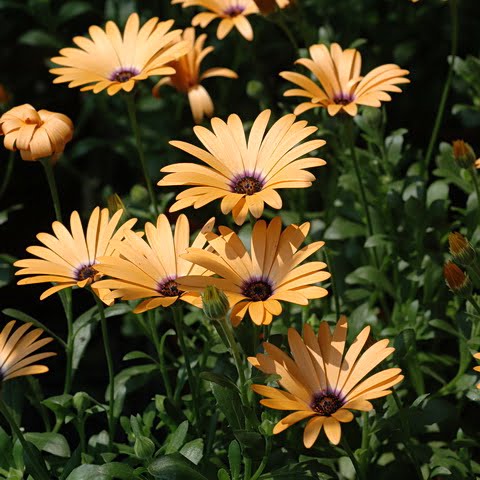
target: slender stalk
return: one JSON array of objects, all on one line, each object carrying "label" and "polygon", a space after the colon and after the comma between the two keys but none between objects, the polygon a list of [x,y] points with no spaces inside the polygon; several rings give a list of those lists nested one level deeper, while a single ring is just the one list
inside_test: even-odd
[{"label": "slender stalk", "polygon": [[174,322],[181,351],[184,357],[188,380],[192,396],[193,409],[197,430],[200,431],[200,421],[199,400],[197,397],[196,384],[191,367],[190,359],[185,341],[183,326],[183,311],[181,306],[174,306],[173,309]]},{"label": "slender stalk", "polygon": [[479,184],[478,182],[476,170],[474,168],[470,168],[469,170],[474,186],[476,194],[477,204],[478,225],[480,225],[480,193]]},{"label": "slender stalk", "polygon": [[55,179],[51,162],[50,158],[39,159],[41,163],[44,169],[47,180],[51,194],[52,199],[55,211],[56,219],[57,221],[62,222],[61,208]]},{"label": "slender stalk", "polygon": [[92,289],[92,294],[94,297],[100,317],[103,341],[106,358],[109,378],[109,391],[108,395],[109,399],[108,419],[109,435],[109,449],[112,450],[113,446],[113,441],[115,433],[114,401],[114,375],[113,360],[110,345],[108,332],[105,315],[103,303],[95,294]]},{"label": "slender stalk", "polygon": [[167,398],[172,401],[173,399],[173,394],[166,368],[163,353],[161,349],[161,342],[159,338],[154,316],[152,310],[149,310],[148,313],[149,326],[151,333],[153,342],[157,353],[159,369],[166,389]]},{"label": "slender stalk", "polygon": [[296,40],[288,26],[285,20],[284,13],[280,10],[277,15],[275,15],[273,22],[284,32],[291,44],[294,49],[295,52],[297,52],[299,48]]},{"label": "slender stalk", "polygon": [[458,41],[458,0],[450,0],[451,20],[451,45],[450,54],[451,60],[441,97],[433,129],[430,138],[427,150],[427,152],[421,165],[421,172],[425,179],[428,175],[428,168],[433,154],[433,150],[436,143],[443,118],[447,100],[453,78],[455,57],[457,51]]},{"label": "slender stalk", "polygon": [[13,171],[14,161],[15,152],[11,151],[8,158],[5,174],[3,178],[3,180],[0,187],[0,199],[4,194],[10,182],[11,176]]},{"label": "slender stalk", "polygon": [[424,480],[423,475],[421,471],[419,463],[416,458],[414,451],[411,447],[409,439],[410,439],[410,427],[408,421],[405,417],[403,413],[403,406],[401,401],[396,391],[392,388],[392,393],[393,397],[398,409],[401,422],[401,433],[403,437],[403,441],[407,455],[409,458],[414,468],[416,473],[419,480]]},{"label": "slender stalk", "polygon": [[74,344],[73,328],[72,295],[71,288],[59,292],[67,321],[67,341],[65,349],[66,355],[66,366],[64,388],[64,394],[69,394],[72,387],[73,377],[73,342]]},{"label": "slender stalk", "polygon": [[266,437],[265,442],[266,442],[265,453],[259,466],[253,475],[254,476],[251,476],[250,480],[257,480],[263,472],[268,462],[268,460],[270,455],[271,447],[271,437]]},{"label": "slender stalk", "polygon": [[24,450],[29,456],[31,463],[31,472],[29,472],[35,480],[49,480],[50,477],[45,465],[38,461],[38,456],[31,446],[26,440],[9,409],[0,396],[0,411],[9,424],[11,429],[15,434],[21,443]]},{"label": "slender stalk", "polygon": [[352,463],[357,475],[357,479],[360,480],[366,480],[363,470],[361,469],[357,459],[348,442],[345,435],[343,435],[341,441],[341,443],[342,447],[349,457]]},{"label": "slender stalk", "polygon": [[128,94],[125,96],[126,100],[130,123],[135,139],[137,149],[139,156],[140,162],[150,199],[155,215],[158,215],[158,210],[157,201],[153,189],[151,180],[149,175],[140,132],[137,119],[135,100],[133,94]]},{"label": "slender stalk", "polygon": [[336,319],[339,320],[340,316],[340,301],[336,281],[336,277],[334,273],[334,265],[330,257],[329,250],[326,248],[324,248],[324,252],[329,271],[331,274],[331,278],[332,290],[334,298],[335,306]]}]

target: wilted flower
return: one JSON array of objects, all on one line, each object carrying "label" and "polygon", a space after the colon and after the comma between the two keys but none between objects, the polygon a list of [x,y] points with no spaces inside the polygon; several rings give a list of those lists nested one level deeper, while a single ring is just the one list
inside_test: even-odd
[{"label": "wilted flower", "polygon": [[[55,236],[45,233],[39,233],[36,238],[46,246],[29,246],[26,251],[40,258],[19,260],[13,265],[21,268],[15,275],[30,275],[18,281],[19,285],[56,282],[56,285],[46,290],[41,296],[41,300],[61,290],[75,285],[82,288],[87,286],[100,277],[94,266],[100,256],[114,254],[113,242],[122,238],[136,223],[136,219],[131,219],[123,224],[115,231],[122,215],[123,211],[119,209],[109,220],[109,212],[107,208],[101,209],[97,206],[91,214],[85,235],[79,215],[76,210],[71,214],[70,223],[70,232],[60,221],[53,222],[52,226]],[[103,301],[108,291],[96,289],[93,285],[94,290]]]},{"label": "wilted flower", "polygon": [[210,96],[206,90],[201,84],[204,79],[216,77],[238,78],[237,74],[228,68],[211,68],[200,74],[200,66],[205,57],[215,49],[211,46],[203,48],[207,35],[203,34],[195,39],[195,28],[186,28],[182,35],[183,40],[189,45],[189,51],[183,56],[169,64],[176,71],[172,76],[162,78],[153,89],[153,94],[158,97],[159,95],[159,90],[162,85],[169,85],[188,96],[189,101],[195,123],[199,123],[203,120],[204,116],[211,117],[214,111],[214,106]]},{"label": "wilted flower", "polygon": [[357,115],[358,105],[380,107],[382,101],[390,101],[392,97],[386,92],[401,92],[400,88],[395,85],[411,82],[404,76],[410,73],[394,64],[386,64],[376,68],[363,77],[360,74],[362,60],[360,52],[355,49],[349,49],[343,50],[337,43],[333,43],[329,49],[323,44],[312,45],[309,50],[312,58],[300,58],[296,63],[305,66],[316,77],[317,83],[308,77],[295,72],[281,72],[280,76],[300,87],[286,91],[284,95],[306,97],[310,100],[296,107],[294,113],[298,115],[310,109],[317,107],[326,108],[331,117],[342,111],[352,116]]},{"label": "wilted flower", "polygon": [[153,75],[172,75],[176,71],[167,64],[188,52],[188,46],[184,41],[177,42],[180,30],[169,31],[173,24],[173,20],[160,22],[157,17],[151,18],[140,29],[140,22],[138,14],[132,13],[129,17],[125,26],[123,37],[117,25],[111,21],[107,22],[104,30],[98,26],[90,26],[89,31],[91,39],[84,37],[74,37],[73,42],[80,48],[64,48],[59,53],[63,56],[51,58],[51,62],[62,66],[49,71],[59,77],[54,79],[54,83],[60,83],[69,82],[69,88],[82,86],[81,91],[92,90],[94,94],[107,89],[108,95],[113,95],[122,90],[129,92],[133,89],[137,81],[144,80]]},{"label": "wilted flower", "polygon": [[294,424],[308,418],[303,437],[305,448],[312,447],[323,428],[328,439],[334,444],[339,444],[341,437],[341,424],[352,421],[354,416],[350,410],[369,411],[374,408],[369,400],[383,397],[391,393],[391,388],[403,379],[400,368],[391,368],[380,371],[363,380],[368,374],[392,353],[395,349],[388,346],[388,339],[378,341],[361,353],[368,339],[370,327],[365,327],[359,334],[349,349],[345,352],[347,332],[347,319],[343,316],[338,322],[332,336],[327,322],[321,322],[317,336],[308,324],[304,325],[303,340],[295,329],[290,328],[288,332],[288,340],[293,359],[271,343],[263,343],[266,354],[259,354],[248,359],[252,365],[268,375],[274,374],[280,376],[278,383],[284,390],[267,386],[254,384],[251,389],[267,398],[260,400],[262,405],[278,410],[295,411],[278,422],[273,429],[273,434],[278,434]]},{"label": "wilted flower", "polygon": [[[99,257],[95,270],[112,278],[98,281],[92,286],[102,289],[109,289],[113,291],[105,298],[110,301],[119,298],[126,300],[144,299],[133,311],[139,313],[159,307],[167,307],[180,300],[201,308],[201,299],[199,293],[180,289],[177,282],[178,277],[186,275],[214,275],[208,269],[194,265],[180,256],[186,251],[190,244],[190,227],[186,215],[180,215],[176,223],[174,234],[166,216],[162,214],[158,216],[156,226],[148,221],[145,226],[146,239],[141,238],[133,232],[126,232],[124,241],[113,242],[115,248],[119,255]],[[206,235],[213,227],[215,220],[213,217],[206,223],[193,242],[191,246],[200,249],[206,244]]]},{"label": "wilted flower", "polygon": [[457,232],[451,232],[448,237],[449,245],[449,249],[452,256],[454,260],[458,263],[463,266],[468,266],[475,262],[476,258],[476,251],[468,240],[461,233]]},{"label": "wilted flower", "polygon": [[239,31],[244,38],[250,41],[253,39],[253,31],[251,26],[246,17],[251,14],[259,12],[254,0],[172,0],[172,4],[182,4],[183,8],[194,6],[200,6],[210,10],[207,12],[201,12],[194,16],[192,20],[192,25],[204,28],[213,20],[217,18],[221,18],[217,31],[217,35],[218,39],[224,39],[234,26]]},{"label": "wilted flower", "polygon": [[[227,227],[219,227],[220,236],[210,232],[205,234],[211,249],[190,248],[182,257],[192,263],[208,269],[222,278],[218,278],[189,275],[178,280],[181,288],[202,291],[209,285],[214,285],[225,293],[232,308],[231,319],[233,326],[237,326],[248,312],[252,321],[257,325],[269,325],[274,317],[281,314],[282,308],[280,300],[301,305],[307,305],[311,299],[322,298],[328,294],[327,290],[315,284],[330,278],[330,274],[324,270],[327,264],[317,261],[300,264],[323,246],[324,242],[314,242],[299,250],[300,246],[308,234],[310,227],[308,222],[301,225],[290,225],[283,232],[280,218],[276,217],[268,224],[263,220],[257,221],[252,231],[250,253],[246,249],[242,241],[237,234]],[[210,251],[213,247],[216,253]]]},{"label": "wilted flower", "polygon": [[475,153],[470,145],[462,140],[456,140],[452,142],[453,152],[454,159],[458,166],[462,168],[468,169],[475,166],[476,161],[476,157]]},{"label": "wilted flower", "polygon": [[54,162],[64,150],[66,144],[73,138],[73,122],[65,115],[45,110],[36,111],[34,107],[28,104],[24,104],[13,108],[4,113],[0,118],[0,134],[5,135],[4,142],[5,148],[14,151],[19,150],[23,160],[33,161],[44,158],[50,157]]},{"label": "wilted flower", "polygon": [[450,262],[445,263],[443,270],[443,274],[445,281],[447,285],[453,293],[459,296],[464,297],[469,297],[472,293],[472,289],[473,289],[471,281],[468,275],[463,272],[454,262],[448,261]]},{"label": "wilted flower", "polygon": [[47,366],[33,364],[39,361],[56,355],[56,353],[48,352],[32,355],[36,351],[53,340],[50,336],[37,341],[44,331],[39,328],[26,333],[32,324],[27,322],[11,333],[16,322],[11,320],[0,332],[0,384],[7,380],[22,376],[45,373],[49,370]]},{"label": "wilted flower", "polygon": [[254,0],[254,1],[258,8],[260,12],[264,15],[268,15],[274,11],[277,7],[282,9],[287,7],[291,5],[294,0]]},{"label": "wilted flower", "polygon": [[170,164],[160,171],[169,173],[157,185],[162,186],[184,185],[190,187],[179,194],[170,210],[172,212],[191,206],[198,208],[218,199],[222,199],[221,208],[223,214],[232,213],[236,225],[243,225],[249,211],[256,219],[262,215],[265,203],[278,210],[282,207],[282,200],[276,189],[293,188],[308,188],[316,177],[305,169],[325,165],[325,160],[315,157],[304,157],[309,153],[323,146],[326,142],[320,138],[304,142],[305,138],[313,134],[318,127],[308,126],[306,121],[297,121],[293,114],[283,116],[266,132],[271,110],[264,110],[252,124],[247,142],[241,119],[236,115],[230,115],[226,123],[218,118],[212,118],[211,123],[213,132],[201,126],[196,126],[193,131],[206,148],[206,151],[186,142],[171,141],[170,144],[198,158],[208,166],[191,163]]},{"label": "wilted flower", "polygon": [[9,102],[11,98],[11,94],[10,93],[3,84],[0,84],[0,105],[5,104]]}]

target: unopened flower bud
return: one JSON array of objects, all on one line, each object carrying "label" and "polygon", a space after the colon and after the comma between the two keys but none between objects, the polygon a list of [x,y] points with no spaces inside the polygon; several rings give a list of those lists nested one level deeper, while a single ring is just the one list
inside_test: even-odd
[{"label": "unopened flower bud", "polygon": [[226,316],[228,312],[229,308],[229,302],[227,297],[224,292],[212,285],[208,285],[202,295],[203,310],[206,316],[209,320],[216,321],[223,320]]},{"label": "unopened flower bud", "polygon": [[453,149],[453,154],[455,161],[459,167],[467,169],[472,167],[475,165],[476,157],[475,153],[470,145],[462,140],[457,140],[452,143]]},{"label": "unopened flower bud", "polygon": [[151,439],[145,436],[141,435],[141,436],[136,437],[134,445],[134,452],[137,457],[141,459],[148,459],[152,457],[154,453],[155,449],[155,445]]},{"label": "unopened flower bud", "polygon": [[123,210],[125,213],[126,209],[121,199],[118,194],[114,193],[114,194],[108,196],[107,199],[107,204],[110,216],[112,216],[119,210]]},{"label": "unopened flower bud", "polygon": [[476,259],[476,251],[466,237],[464,237],[461,233],[457,232],[450,233],[448,238],[449,244],[449,249],[452,256],[455,261],[459,264],[466,267],[471,265]]},{"label": "unopened flower bud", "polygon": [[473,288],[469,276],[462,271],[457,265],[452,262],[447,262],[444,266],[443,270],[443,274],[445,281],[447,285],[453,293],[461,297],[470,297],[472,293]]},{"label": "unopened flower bud", "polygon": [[141,185],[136,184],[132,187],[130,191],[130,197],[133,204],[139,205],[143,204],[147,202],[149,197],[147,189]]}]

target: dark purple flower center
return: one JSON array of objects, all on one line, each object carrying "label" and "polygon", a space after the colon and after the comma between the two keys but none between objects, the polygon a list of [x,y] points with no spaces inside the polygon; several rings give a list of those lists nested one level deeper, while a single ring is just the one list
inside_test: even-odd
[{"label": "dark purple flower center", "polygon": [[340,94],[335,96],[334,99],[334,103],[336,104],[343,105],[347,105],[353,101],[354,99],[353,95],[349,94],[342,93]]},{"label": "dark purple flower center", "polygon": [[178,286],[177,282],[173,279],[169,279],[157,285],[157,292],[166,297],[170,297],[179,296],[181,292],[178,290]]},{"label": "dark purple flower center", "polygon": [[314,394],[310,406],[313,411],[323,416],[330,416],[341,408],[344,404],[344,403],[337,394],[328,391],[326,392],[321,392]]},{"label": "dark purple flower center", "polygon": [[255,279],[249,281],[245,283],[242,290],[244,295],[249,298],[253,301],[264,301],[268,299],[272,295],[273,291],[271,284],[267,281],[260,279]]},{"label": "dark purple flower center", "polygon": [[88,264],[90,265],[85,265],[77,269],[75,273],[75,278],[76,276],[77,281],[83,281],[89,279],[94,280],[95,275],[97,275],[97,271],[93,268],[93,264]]},{"label": "dark purple flower center", "polygon": [[224,10],[224,14],[228,16],[233,17],[240,15],[245,9],[245,7],[241,5],[233,5]]},{"label": "dark purple flower center", "polygon": [[112,81],[116,81],[122,83],[126,82],[131,78],[134,76],[139,74],[140,72],[137,68],[133,67],[121,67],[117,69],[110,75],[109,79]]},{"label": "dark purple flower center", "polygon": [[239,176],[232,180],[230,187],[232,192],[248,195],[252,195],[256,193],[261,191],[265,183],[260,179],[258,175],[254,174],[246,174]]}]

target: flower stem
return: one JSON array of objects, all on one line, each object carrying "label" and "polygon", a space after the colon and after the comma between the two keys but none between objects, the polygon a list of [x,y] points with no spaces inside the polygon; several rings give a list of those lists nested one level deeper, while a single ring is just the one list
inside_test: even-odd
[{"label": "flower stem", "polygon": [[159,369],[165,386],[167,397],[170,401],[173,401],[173,395],[165,364],[164,357],[162,349],[162,343],[159,338],[153,310],[149,310],[147,314],[148,316],[148,322],[152,337],[152,341],[154,344],[157,353]]},{"label": "flower stem", "polygon": [[105,315],[104,307],[102,302],[92,290],[91,290],[95,300],[100,317],[103,341],[107,364],[109,379],[109,395],[108,393],[109,401],[108,417],[109,437],[109,448],[111,452],[113,448],[113,441],[115,433],[114,401],[114,372],[112,355],[110,345],[108,332]]},{"label": "flower stem", "polygon": [[44,169],[47,180],[51,194],[52,199],[55,211],[56,219],[57,221],[62,222],[61,208],[55,179],[51,162],[50,158],[44,158],[39,160],[40,161]]},{"label": "flower stem", "polygon": [[39,460],[38,456],[30,444],[26,440],[9,409],[0,396],[0,411],[9,424],[11,429],[15,434],[21,443],[24,450],[27,454],[29,456],[31,471],[29,472],[35,480],[49,480],[50,477],[47,469],[44,463],[42,464]]},{"label": "flower stem", "polygon": [[343,435],[342,438],[341,443],[342,447],[349,457],[352,463],[357,475],[357,479],[360,480],[365,480],[365,476],[363,470],[361,469],[357,459],[348,442],[345,435]]},{"label": "flower stem", "polygon": [[9,155],[8,161],[2,183],[0,187],[0,199],[4,194],[10,182],[11,176],[13,171],[14,161],[15,152],[11,151]]},{"label": "flower stem", "polygon": [[139,128],[137,118],[135,100],[133,94],[129,94],[125,96],[126,100],[130,123],[135,139],[137,149],[143,173],[153,210],[156,216],[158,213],[157,201],[153,189],[150,177],[148,173],[148,170]]},{"label": "flower stem", "polygon": [[337,322],[340,317],[340,301],[336,281],[335,279],[336,277],[334,273],[334,266],[329,254],[329,250],[326,248],[324,248],[324,252],[328,269],[331,274],[331,282],[335,305],[335,311]]},{"label": "flower stem", "polygon": [[414,468],[416,473],[419,480],[424,480],[423,475],[421,471],[419,463],[416,458],[414,451],[411,447],[409,439],[410,439],[410,426],[407,419],[405,417],[403,411],[403,406],[401,401],[396,391],[392,388],[392,393],[393,397],[398,409],[399,415],[401,422],[401,433],[403,437],[403,441],[407,455],[409,458]]},{"label": "flower stem", "polygon": [[67,321],[67,340],[65,349],[66,353],[66,365],[64,389],[64,394],[69,394],[72,387],[73,375],[73,343],[74,339],[73,332],[73,323],[72,300],[72,295],[71,288],[65,290],[61,290],[59,294],[64,310]]},{"label": "flower stem", "polygon": [[250,480],[257,480],[263,472],[268,462],[270,456],[271,446],[271,437],[266,437],[265,442],[266,442],[265,453],[259,466],[252,476],[251,476]]},{"label": "flower stem", "polygon": [[458,0],[450,0],[451,20],[451,44],[450,55],[451,59],[447,76],[442,93],[433,129],[430,138],[426,154],[424,160],[421,164],[421,172],[423,177],[426,178],[428,174],[428,168],[433,154],[433,150],[437,140],[439,131],[443,118],[447,100],[453,78],[455,57],[457,51],[458,39]]},{"label": "flower stem", "polygon": [[477,173],[475,169],[474,168],[470,168],[469,170],[474,186],[476,194],[477,204],[478,224],[477,226],[480,225],[480,192],[479,185],[477,177]]},{"label": "flower stem", "polygon": [[185,341],[183,326],[183,311],[181,306],[174,306],[173,309],[174,322],[181,351],[184,357],[188,380],[191,392],[195,422],[198,432],[200,431],[200,421],[199,400],[197,397],[196,384],[191,365],[187,347]]}]

